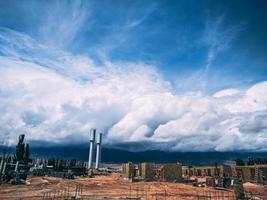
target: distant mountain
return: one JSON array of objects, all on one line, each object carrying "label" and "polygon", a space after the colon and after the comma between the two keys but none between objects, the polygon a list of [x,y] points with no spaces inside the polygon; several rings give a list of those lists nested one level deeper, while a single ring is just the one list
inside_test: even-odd
[{"label": "distant mountain", "polygon": [[[131,161],[132,162],[153,162],[157,163],[178,162],[185,164],[200,165],[213,164],[216,162],[219,164],[227,160],[233,160],[237,158],[246,159],[249,157],[267,157],[267,152],[259,153],[261,152],[169,152],[154,150],[150,151],[136,152],[129,151],[121,149],[107,148],[102,148],[101,157],[102,162],[109,163],[119,163]],[[33,145],[31,148],[31,157],[51,157],[71,159],[76,159],[86,161],[88,158],[88,145],[84,145],[52,146],[45,146]],[[14,146],[11,150],[11,152],[14,152]]]},{"label": "distant mountain", "polygon": [[[132,162],[154,162],[159,163],[176,162],[180,162],[186,164],[201,165],[217,163],[221,163],[227,160],[233,160],[237,158],[245,159],[249,157],[267,157],[267,153],[238,152],[167,152],[154,150],[152,151],[136,152],[132,152],[124,150],[114,149],[109,149],[103,148],[101,157],[103,162],[112,163],[118,163],[131,161]],[[52,156],[68,158],[74,158],[82,160],[88,160],[88,148],[82,148],[60,147],[50,147],[49,149],[43,148],[34,148],[32,151],[33,155],[40,156]]]}]

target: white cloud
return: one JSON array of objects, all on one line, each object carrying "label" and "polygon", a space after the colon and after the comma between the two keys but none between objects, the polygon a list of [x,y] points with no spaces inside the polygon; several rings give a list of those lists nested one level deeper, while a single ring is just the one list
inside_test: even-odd
[{"label": "white cloud", "polygon": [[228,48],[231,43],[244,28],[245,27],[241,24],[234,24],[228,23],[230,24],[225,25],[225,15],[221,15],[221,16],[214,18],[215,17],[210,17],[206,20],[204,33],[203,36],[202,40],[203,44],[207,46],[208,48],[208,53],[206,63],[206,70],[209,70],[214,60],[218,54],[219,53],[227,48]]},{"label": "white cloud", "polygon": [[80,33],[82,29],[85,30],[89,29],[89,25],[88,22],[90,18],[90,12],[89,3],[84,1],[77,0],[75,1],[64,2],[60,1],[53,1],[48,4],[48,7],[44,8],[43,15],[40,16],[41,23],[39,29],[39,34],[42,39],[44,43],[48,44],[49,46],[53,46],[65,48],[68,48],[71,43],[75,40],[76,36]]},{"label": "white cloud", "polygon": [[[54,142],[83,142],[87,140],[90,128],[95,127],[105,132],[105,143],[117,144],[127,142],[150,142],[152,149],[157,143],[157,148],[168,148],[168,150],[194,151],[215,150],[221,151],[234,150],[266,150],[267,134],[266,122],[267,114],[267,82],[262,82],[251,87],[246,90],[228,89],[220,91],[210,96],[199,93],[188,93],[178,95],[172,92],[171,84],[163,79],[153,66],[148,66],[142,63],[114,63],[106,61],[104,66],[96,67],[90,58],[72,55],[64,52],[38,45],[24,35],[10,32],[2,37],[7,32],[0,32],[0,81],[0,139],[5,141],[8,137],[11,142],[15,142],[19,134],[26,133],[29,140],[44,140]],[[3,40],[9,40],[5,36],[24,38],[27,44],[20,40],[22,49],[12,45],[3,44]]]},{"label": "white cloud", "polygon": [[215,93],[213,96],[216,97],[220,98],[221,97],[229,97],[238,95],[240,92],[239,90],[232,88],[223,90],[220,91]]}]

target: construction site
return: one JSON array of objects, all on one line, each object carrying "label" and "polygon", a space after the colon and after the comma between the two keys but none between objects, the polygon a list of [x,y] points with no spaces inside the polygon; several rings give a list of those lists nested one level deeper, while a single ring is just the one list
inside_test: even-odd
[{"label": "construction site", "polygon": [[196,187],[189,183],[164,182],[158,181],[144,181],[132,182],[124,179],[121,173],[111,173],[104,175],[97,175],[93,177],[88,177],[78,176],[73,179],[67,179],[55,177],[41,176],[28,176],[26,184],[22,185],[1,184],[0,199],[37,199],[35,200],[42,199],[50,200],[59,199],[118,199],[170,199],[183,199],[187,200],[200,199],[216,199],[224,200],[247,199],[266,199],[266,186],[262,185],[254,184],[248,182],[243,184],[244,194],[242,198],[236,196],[235,190],[230,188],[211,187],[207,186]]},{"label": "construction site", "polygon": [[267,199],[267,164],[254,164],[239,166],[234,163],[219,165],[215,164],[211,166],[187,166],[180,163],[134,163],[130,162],[121,164],[122,165],[101,163],[101,155],[102,133],[99,133],[93,128],[90,132],[89,145],[88,162],[73,160],[30,158],[29,144],[25,144],[25,135],[20,135],[16,150],[15,155],[9,155],[7,149],[4,148],[0,163],[0,199],[38,199],[49,200],[60,199],[64,200],[71,199],[155,199],[183,199],[188,200],[199,199],[233,200],[246,199],[246,200],[253,199],[262,200]]},{"label": "construction site", "polygon": [[130,162],[122,165],[122,173],[124,178],[128,180],[135,181],[152,181],[183,182],[193,180],[198,177],[205,177],[207,180],[205,184],[209,186],[213,186],[228,187],[234,184],[235,181],[247,182],[266,185],[267,183],[267,164],[263,165],[257,165],[237,166],[233,165],[207,166],[183,166],[180,164],[170,163],[172,164],[164,164],[146,163],[134,164]]}]

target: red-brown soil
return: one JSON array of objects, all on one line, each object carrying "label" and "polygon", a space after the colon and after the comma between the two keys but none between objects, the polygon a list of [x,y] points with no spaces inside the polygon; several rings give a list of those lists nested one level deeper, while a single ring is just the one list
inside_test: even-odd
[{"label": "red-brown soil", "polygon": [[[48,199],[54,197],[59,199],[63,197],[67,198],[76,195],[84,198],[95,197],[102,198],[107,197],[112,198],[141,197],[144,199],[170,199],[186,199],[184,200],[203,199],[200,197],[209,197],[209,199],[225,199],[230,200],[234,198],[232,191],[217,190],[213,188],[207,188],[194,187],[191,185],[179,183],[155,182],[135,182],[133,183],[122,179],[119,174],[112,174],[105,176],[97,176],[93,178],[83,177],[77,177],[76,179],[72,180],[50,177],[29,177],[27,181],[31,184],[23,185],[16,185],[4,184],[0,185],[0,200],[23,199]],[[252,190],[250,186],[244,186],[244,188]],[[266,188],[263,187],[262,191],[264,192]]]},{"label": "red-brown soil", "polygon": [[243,186],[246,192],[253,195],[254,196],[258,197],[258,198],[266,200],[267,198],[267,185],[260,185],[247,182],[248,183],[244,183]]}]

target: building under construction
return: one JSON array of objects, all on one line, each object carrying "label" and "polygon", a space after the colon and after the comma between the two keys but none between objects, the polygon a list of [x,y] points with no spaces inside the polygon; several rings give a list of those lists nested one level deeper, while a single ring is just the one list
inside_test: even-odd
[{"label": "building under construction", "polygon": [[241,180],[244,182],[248,182],[262,184],[267,184],[267,165],[252,165],[238,166],[223,165],[219,166],[203,166],[197,167],[187,166],[183,166],[182,169],[183,178],[189,178],[193,176],[197,177],[201,177],[228,178]]},{"label": "building under construction", "polygon": [[130,162],[122,164],[122,176],[126,179],[133,181],[143,180],[146,181],[171,181],[169,182],[177,181],[182,179],[182,166],[178,164],[173,163],[169,164],[162,164],[148,163],[134,164]]},{"label": "building under construction", "polygon": [[175,182],[195,180],[198,178],[206,178],[207,185],[213,186],[217,186],[226,187],[236,182],[248,182],[260,184],[267,184],[267,165],[252,165],[238,166],[234,165],[196,166],[182,166],[176,163],[166,164],[144,163],[138,164],[134,164],[129,162],[122,165],[122,175],[125,179],[133,181],[160,181]]}]

